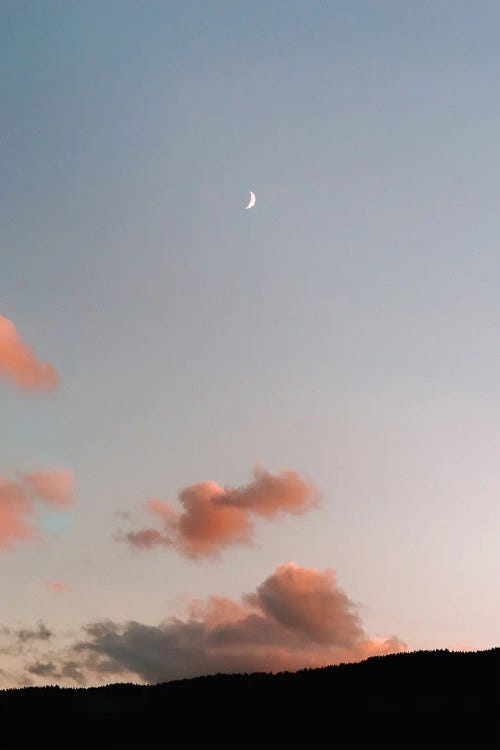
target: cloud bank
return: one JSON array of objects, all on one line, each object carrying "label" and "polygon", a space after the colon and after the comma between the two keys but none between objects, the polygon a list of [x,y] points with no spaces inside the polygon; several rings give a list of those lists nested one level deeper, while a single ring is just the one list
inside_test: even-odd
[{"label": "cloud bank", "polygon": [[47,471],[39,471],[28,474],[20,475],[18,480],[11,480],[0,477],[0,550],[10,548],[23,541],[36,541],[39,537],[39,533],[35,523],[36,501],[40,502],[50,506],[54,509],[62,509],[72,504],[73,498],[73,478],[72,473],[65,469],[56,469]]},{"label": "cloud bank", "polygon": [[0,375],[25,390],[49,390],[56,387],[59,379],[57,371],[52,365],[39,361],[32,349],[21,340],[13,323],[5,317],[0,316]]},{"label": "cloud bank", "polygon": [[275,475],[259,468],[253,471],[254,480],[247,485],[237,488],[225,488],[212,481],[194,484],[185,488],[179,493],[178,500],[183,509],[180,513],[174,510],[170,503],[155,499],[148,501],[144,507],[161,523],[161,529],[147,527],[132,531],[123,536],[132,545],[139,548],[150,548],[159,546],[174,547],[183,554],[192,558],[215,556],[225,547],[237,544],[251,544],[253,537],[255,516],[271,519],[282,513],[301,515],[318,504],[320,495],[316,487],[302,478],[295,471],[287,470]]},{"label": "cloud bank", "polygon": [[278,567],[254,592],[243,596],[240,601],[218,596],[190,602],[185,619],[171,618],[156,627],[133,621],[121,625],[109,620],[84,626],[85,637],[64,654],[51,654],[45,659],[40,658],[27,666],[28,675],[64,681],[70,672],[77,670],[79,685],[114,679],[125,674],[152,683],[221,672],[283,671],[361,660],[370,656],[406,650],[406,645],[395,636],[380,640],[367,638],[355,607],[346,594],[338,587],[334,570],[319,571],[288,563]]}]

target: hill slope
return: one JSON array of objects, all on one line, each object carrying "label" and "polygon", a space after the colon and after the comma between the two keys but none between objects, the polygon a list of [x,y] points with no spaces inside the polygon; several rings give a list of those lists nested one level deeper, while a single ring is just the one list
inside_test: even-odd
[{"label": "hill slope", "polygon": [[371,658],[364,662],[284,674],[219,675],[152,686],[120,685],[86,689],[34,688],[0,692],[0,748],[37,747],[48,743],[48,747],[126,748],[226,748],[378,748],[435,747],[500,748],[500,648],[488,651],[465,653],[443,651],[419,652]]}]

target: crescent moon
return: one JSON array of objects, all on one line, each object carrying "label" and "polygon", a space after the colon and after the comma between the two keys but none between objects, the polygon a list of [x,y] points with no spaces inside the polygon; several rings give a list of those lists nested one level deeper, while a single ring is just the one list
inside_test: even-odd
[{"label": "crescent moon", "polygon": [[248,209],[252,208],[255,204],[256,203],[256,199],[255,195],[251,190],[250,192],[250,200],[248,204],[245,208],[245,210]]}]

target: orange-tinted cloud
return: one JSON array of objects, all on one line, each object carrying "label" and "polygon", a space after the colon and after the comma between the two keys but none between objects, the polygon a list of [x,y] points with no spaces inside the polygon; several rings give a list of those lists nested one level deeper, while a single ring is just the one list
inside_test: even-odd
[{"label": "orange-tinted cloud", "polygon": [[58,373],[52,365],[39,361],[32,349],[21,340],[13,323],[5,317],[0,316],[0,375],[12,381],[20,387],[29,390],[50,390],[58,384]]},{"label": "orange-tinted cloud", "polygon": [[348,598],[336,585],[335,570],[329,569],[320,574],[316,569],[305,569],[291,563],[281,566],[257,589],[257,599],[262,609],[280,623],[302,633],[313,641],[323,644],[330,644],[346,648],[350,648],[363,637],[361,623]]},{"label": "orange-tinted cloud", "polygon": [[11,547],[17,542],[22,541],[35,540],[38,535],[32,520],[33,510],[31,501],[25,489],[15,482],[0,477],[0,549],[6,549]]},{"label": "orange-tinted cloud", "polygon": [[368,639],[355,607],[346,594],[338,587],[334,570],[320,571],[288,563],[279,567],[253,593],[245,595],[238,601],[225,597],[216,596],[190,602],[185,619],[172,618],[156,626],[147,625],[134,621],[121,625],[109,620],[88,625],[84,628],[86,638],[58,655],[51,652],[49,661],[41,659],[27,668],[30,674],[65,681],[65,664],[78,664],[78,682],[90,684],[125,674],[150,682],[156,682],[221,672],[283,671],[361,660],[370,656],[406,650],[406,645],[395,636],[385,639]]},{"label": "orange-tinted cloud", "polygon": [[59,468],[45,471],[35,471],[21,475],[23,480],[33,493],[46,502],[51,505],[64,507],[72,504],[74,488],[73,472],[63,468]]},{"label": "orange-tinted cloud", "polygon": [[[36,527],[34,518],[37,500],[56,508],[61,508],[71,503],[72,477],[71,473],[64,469],[58,469],[53,471],[37,472],[21,476],[17,482],[0,477],[0,549],[7,549],[22,541],[36,541],[39,537],[39,533]],[[38,477],[37,481],[33,481],[33,477]]]},{"label": "orange-tinted cloud", "polygon": [[46,579],[44,583],[46,587],[56,592],[64,592],[70,590],[70,586],[62,582]]},{"label": "orange-tinted cloud", "polygon": [[241,488],[224,488],[212,481],[191,485],[180,492],[178,498],[183,510],[178,514],[169,503],[156,499],[146,502],[146,509],[156,516],[162,524],[163,532],[148,527],[130,532],[124,536],[133,546],[147,548],[155,546],[174,546],[190,558],[215,555],[223,548],[230,545],[251,543],[254,529],[253,516],[273,518],[280,513],[299,515],[318,504],[320,497],[318,490],[310,483],[301,478],[296,472],[288,470],[275,475],[261,469],[254,469],[254,481]]}]

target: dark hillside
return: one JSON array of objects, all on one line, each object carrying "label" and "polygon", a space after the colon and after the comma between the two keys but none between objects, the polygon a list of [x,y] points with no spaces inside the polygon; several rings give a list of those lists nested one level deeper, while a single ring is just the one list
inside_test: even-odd
[{"label": "dark hillside", "polygon": [[473,653],[435,651],[375,657],[361,663],[284,674],[219,675],[152,686],[118,685],[87,689],[34,688],[0,692],[1,749],[6,750],[19,747],[154,748],[434,748],[500,748],[500,649]]}]

